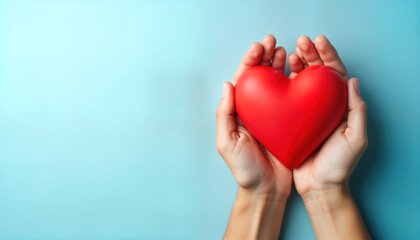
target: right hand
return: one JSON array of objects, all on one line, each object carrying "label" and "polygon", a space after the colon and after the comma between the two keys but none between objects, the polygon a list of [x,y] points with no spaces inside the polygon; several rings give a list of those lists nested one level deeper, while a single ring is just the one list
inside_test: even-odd
[{"label": "right hand", "polygon": [[[348,81],[348,115],[317,151],[311,154],[299,168],[293,171],[294,181],[297,190],[304,200],[307,198],[313,198],[314,193],[320,194],[324,191],[329,191],[333,189],[339,189],[340,191],[347,188],[348,180],[358,160],[366,148],[368,143],[366,126],[367,112],[367,107],[359,92],[358,80],[353,78]],[[315,65],[326,65],[334,68],[345,78],[347,78],[347,72],[345,67],[334,48],[325,36],[321,36],[317,37],[314,44],[308,37],[304,36],[298,39],[297,43],[296,54],[289,55],[289,62],[292,73],[291,74],[292,78],[304,68]]]}]

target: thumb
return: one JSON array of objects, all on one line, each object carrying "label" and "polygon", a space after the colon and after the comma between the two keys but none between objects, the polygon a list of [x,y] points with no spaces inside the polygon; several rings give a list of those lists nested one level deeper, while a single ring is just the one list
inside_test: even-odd
[{"label": "thumb", "polygon": [[367,139],[366,127],[367,123],[367,106],[360,94],[359,79],[353,78],[348,81],[348,106],[349,110],[347,122],[347,125],[351,132],[350,136],[352,141],[357,142],[361,142],[363,143],[362,139]]},{"label": "thumb", "polygon": [[237,135],[236,130],[235,115],[234,92],[234,88],[231,82],[225,82],[223,85],[223,95],[218,107],[216,111],[216,142],[217,148],[220,153],[224,152],[229,145],[229,143],[236,139]]}]

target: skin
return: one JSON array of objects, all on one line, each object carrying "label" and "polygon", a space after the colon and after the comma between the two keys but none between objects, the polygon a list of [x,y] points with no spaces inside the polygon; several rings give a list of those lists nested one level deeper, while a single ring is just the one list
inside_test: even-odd
[{"label": "skin", "polygon": [[[367,108],[359,93],[358,80],[353,78],[348,81],[349,103],[347,116],[339,126],[324,143],[318,151],[313,153],[299,168],[292,171],[286,168],[249,133],[235,114],[234,95],[233,83],[227,82],[223,84],[223,95],[216,113],[216,144],[218,152],[223,158],[232,172],[238,184],[238,191],[225,234],[223,239],[278,239],[286,202],[291,190],[292,179],[297,190],[303,200],[312,222],[317,239],[370,239],[369,235],[365,228],[357,208],[351,196],[348,186],[348,180],[358,160],[367,146],[366,122]],[[306,67],[323,64],[334,68],[346,78],[348,77],[346,69],[334,48],[325,36],[318,36],[313,43],[306,35],[297,39],[296,53],[290,54],[288,58],[291,71],[289,77],[293,78]],[[283,47],[276,47],[276,39],[271,35],[267,35],[262,42],[253,43],[243,58],[234,76],[234,83],[247,68],[258,65],[270,65],[284,72],[287,53]]]}]

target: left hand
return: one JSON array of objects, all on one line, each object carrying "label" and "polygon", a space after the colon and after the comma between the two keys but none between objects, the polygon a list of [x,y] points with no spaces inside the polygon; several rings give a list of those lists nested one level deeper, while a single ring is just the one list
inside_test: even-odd
[{"label": "left hand", "polygon": [[[218,108],[216,112],[217,138],[217,149],[231,170],[237,181],[240,189],[262,198],[285,201],[289,195],[291,190],[292,172],[288,169],[279,161],[256,140],[240,122],[235,113],[234,88],[232,84],[228,82],[224,84],[224,95],[221,100]],[[249,68],[256,65],[270,65],[284,72],[286,53],[283,47],[279,47],[275,48],[276,40],[273,35],[267,35],[261,43],[254,43],[243,58],[235,75],[235,81],[239,78],[244,71]]]}]

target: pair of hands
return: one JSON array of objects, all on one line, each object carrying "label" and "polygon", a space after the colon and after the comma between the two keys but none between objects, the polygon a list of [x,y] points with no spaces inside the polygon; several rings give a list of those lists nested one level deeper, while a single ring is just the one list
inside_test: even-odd
[{"label": "pair of hands", "polygon": [[[223,86],[223,95],[216,113],[217,137],[216,143],[218,151],[225,161],[236,179],[239,186],[237,201],[234,206],[228,228],[235,229],[231,226],[234,218],[238,219],[241,211],[253,203],[243,204],[244,200],[238,200],[240,195],[252,201],[263,202],[273,204],[280,204],[283,209],[291,190],[292,181],[294,181],[297,192],[301,196],[310,215],[316,216],[324,211],[328,212],[346,205],[347,212],[359,227],[362,236],[368,236],[364,231],[362,222],[359,218],[357,208],[351,198],[348,189],[348,180],[358,160],[367,146],[367,136],[366,127],[367,107],[360,95],[358,79],[352,78],[348,80],[348,112],[342,122],[317,151],[311,154],[298,169],[289,170],[255,139],[242,124],[235,112],[234,89],[234,84],[226,81]],[[289,55],[288,60],[291,72],[289,76],[292,80],[301,70],[314,65],[326,65],[335,69],[344,77],[348,79],[347,71],[336,50],[325,36],[318,36],[313,43],[307,36],[298,37],[296,52]],[[280,46],[276,47],[276,40],[274,36],[268,35],[262,41],[253,44],[243,58],[234,76],[234,83],[246,69],[258,65],[269,65],[284,73],[287,55],[285,49]],[[327,218],[313,222],[317,236],[328,236],[327,232],[323,233],[324,226],[315,226],[329,223]],[[281,217],[284,210],[280,209]]]},{"label": "pair of hands", "polygon": [[[303,197],[314,191],[320,191],[342,186],[346,184],[349,177],[359,158],[367,145],[366,122],[367,108],[359,93],[358,79],[353,78],[348,81],[348,112],[347,116],[338,127],[324,143],[320,149],[312,154],[299,168],[292,171],[283,166],[274,156],[255,140],[235,115],[234,94],[233,84],[226,82],[223,86],[223,97],[216,112],[217,126],[217,150],[226,162],[236,179],[240,187],[271,198],[280,200],[288,197],[291,190],[292,177],[299,194]],[[306,67],[317,65],[326,65],[334,68],[347,79],[347,73],[346,69],[334,48],[325,36],[318,36],[313,43],[307,36],[298,38],[296,52],[289,55],[289,63],[291,72],[289,77],[293,78]],[[243,58],[234,76],[235,82],[247,68],[258,65],[269,65],[284,72],[286,61],[286,51],[282,46],[276,47],[276,40],[274,36],[268,35],[261,41],[253,44]]]}]

